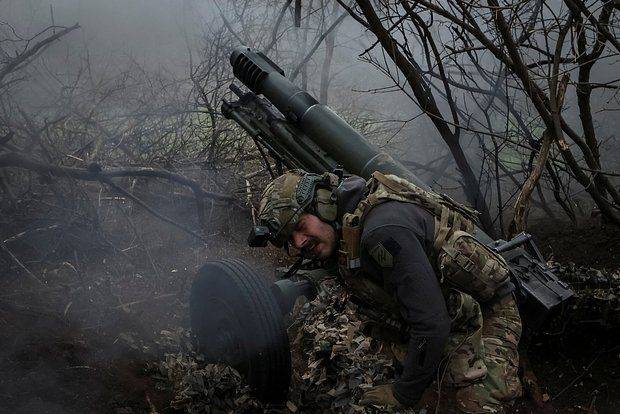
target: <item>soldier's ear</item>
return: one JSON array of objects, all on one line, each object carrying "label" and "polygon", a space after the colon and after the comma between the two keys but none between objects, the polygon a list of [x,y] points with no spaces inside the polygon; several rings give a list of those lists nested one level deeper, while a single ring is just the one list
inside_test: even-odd
[{"label": "soldier's ear", "polygon": [[315,210],[318,217],[322,220],[326,222],[334,222],[337,217],[337,205],[332,196],[332,191],[327,189],[317,189],[315,198],[316,202]]}]

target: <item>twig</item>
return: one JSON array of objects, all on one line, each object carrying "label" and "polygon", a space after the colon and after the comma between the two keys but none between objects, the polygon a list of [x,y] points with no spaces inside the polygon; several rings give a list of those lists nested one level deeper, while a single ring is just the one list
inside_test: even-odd
[{"label": "twig", "polygon": [[551,402],[552,401],[556,399],[563,393],[573,385],[585,375],[596,361],[597,361],[600,355],[601,354],[597,354],[596,356],[590,363],[583,371],[583,372],[574,379],[554,396],[551,398]]},{"label": "twig", "polygon": [[42,286],[46,286],[41,282],[41,280],[34,275],[18,258],[14,255],[10,249],[8,249],[3,241],[0,241],[0,247],[23,269],[30,278],[38,284]]},{"label": "twig", "polygon": [[107,184],[114,189],[127,197],[143,208],[148,212],[163,221],[168,223],[197,238],[205,243],[209,243],[207,239],[185,226],[169,218],[158,212],[137,197],[118,185],[112,182],[110,179],[102,177],[101,181]]},{"label": "twig", "polygon": [[311,49],[291,73],[289,77],[292,82],[297,76],[316,51],[320,45],[330,32],[334,30],[349,14],[346,12],[340,15],[319,37]]},{"label": "twig", "polygon": [[240,44],[245,44],[248,43],[244,41],[235,31],[230,23],[226,18],[221,10],[220,11],[220,16],[225,26],[229,31],[237,40]]},{"label": "twig", "polygon": [[152,402],[148,394],[149,393],[145,393],[145,399],[149,407],[149,414],[159,414],[159,413],[156,407]]},{"label": "twig", "polygon": [[60,227],[60,224],[55,224],[50,226],[46,227],[37,228],[32,230],[26,230],[8,238],[3,241],[3,243],[9,243],[17,240],[21,238],[27,234],[38,233],[46,231],[55,229]]},{"label": "twig", "polygon": [[285,14],[287,9],[293,1],[291,0],[285,0],[281,8],[275,23],[274,23],[271,35],[271,40],[269,44],[265,48],[263,51],[264,54],[268,54],[272,47],[276,44],[277,40],[277,35],[279,27]]},{"label": "twig", "polygon": [[117,306],[110,308],[113,309],[125,309],[130,306],[143,303],[166,298],[176,296],[176,294],[174,293],[168,293],[170,294],[165,294],[141,300],[125,303],[123,303]]},{"label": "twig", "polygon": [[10,59],[6,65],[0,69],[0,86],[4,77],[16,70],[23,64],[31,58],[35,56],[39,51],[46,47],[54,41],[57,40],[68,33],[80,27],[77,22],[75,25],[65,28],[59,32],[48,37],[37,43],[31,48],[11,59]]}]

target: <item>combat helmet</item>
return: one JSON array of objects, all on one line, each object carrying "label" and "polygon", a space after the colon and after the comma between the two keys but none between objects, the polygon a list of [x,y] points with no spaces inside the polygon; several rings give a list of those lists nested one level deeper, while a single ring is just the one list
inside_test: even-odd
[{"label": "combat helmet", "polygon": [[285,247],[301,216],[306,213],[314,214],[327,223],[335,225],[337,214],[336,198],[334,192],[339,183],[340,179],[336,174],[330,173],[319,174],[309,173],[302,170],[290,170],[272,181],[267,185],[262,194],[259,207],[258,222],[253,228],[248,238],[248,244],[253,247],[263,247],[269,242],[278,247]]}]

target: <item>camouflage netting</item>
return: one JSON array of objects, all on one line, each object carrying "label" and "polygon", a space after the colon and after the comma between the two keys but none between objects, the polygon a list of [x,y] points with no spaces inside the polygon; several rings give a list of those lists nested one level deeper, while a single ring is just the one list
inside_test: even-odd
[{"label": "camouflage netting", "polygon": [[170,390],[173,396],[170,406],[175,409],[188,413],[262,413],[263,409],[258,401],[251,396],[249,387],[243,384],[242,379],[238,372],[227,366],[216,364],[205,364],[204,360],[201,355],[196,355],[192,349],[189,330],[179,329],[175,332],[163,331],[161,344],[178,349],[179,352],[166,354],[164,360],[160,362],[156,368],[158,373],[153,376],[159,381],[162,388]]},{"label": "camouflage netting", "polygon": [[591,324],[609,328],[617,327],[620,323],[620,271],[606,272],[583,266],[577,266],[573,263],[561,264],[556,264],[558,277],[569,284],[577,296],[570,309],[565,314],[564,324],[570,323],[577,324]]},{"label": "camouflage netting", "polygon": [[367,408],[357,404],[364,391],[372,386],[389,382],[394,378],[395,368],[394,356],[389,343],[372,338],[365,333],[366,321],[356,312],[355,305],[348,302],[340,312],[335,305],[343,290],[337,285],[324,285],[325,288],[313,302],[305,304],[298,310],[295,323],[289,330],[294,356],[293,397],[304,412],[332,412],[337,413],[382,412],[394,412],[383,410],[379,407]]},{"label": "camouflage netting", "polygon": [[215,364],[204,364],[200,357],[178,354],[169,354],[160,365],[160,371],[170,383],[174,385],[174,398],[171,403],[171,407],[190,413],[247,412],[261,412],[259,403],[250,396],[249,388],[243,385],[239,373],[227,366]]}]

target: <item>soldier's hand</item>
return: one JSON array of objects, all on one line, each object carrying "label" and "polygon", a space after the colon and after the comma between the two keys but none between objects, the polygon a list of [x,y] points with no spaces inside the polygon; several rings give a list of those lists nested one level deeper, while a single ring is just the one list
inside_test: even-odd
[{"label": "soldier's hand", "polygon": [[360,405],[370,405],[374,404],[378,405],[397,406],[402,406],[395,397],[393,393],[392,385],[387,384],[373,387],[367,390],[363,395],[360,401]]}]

